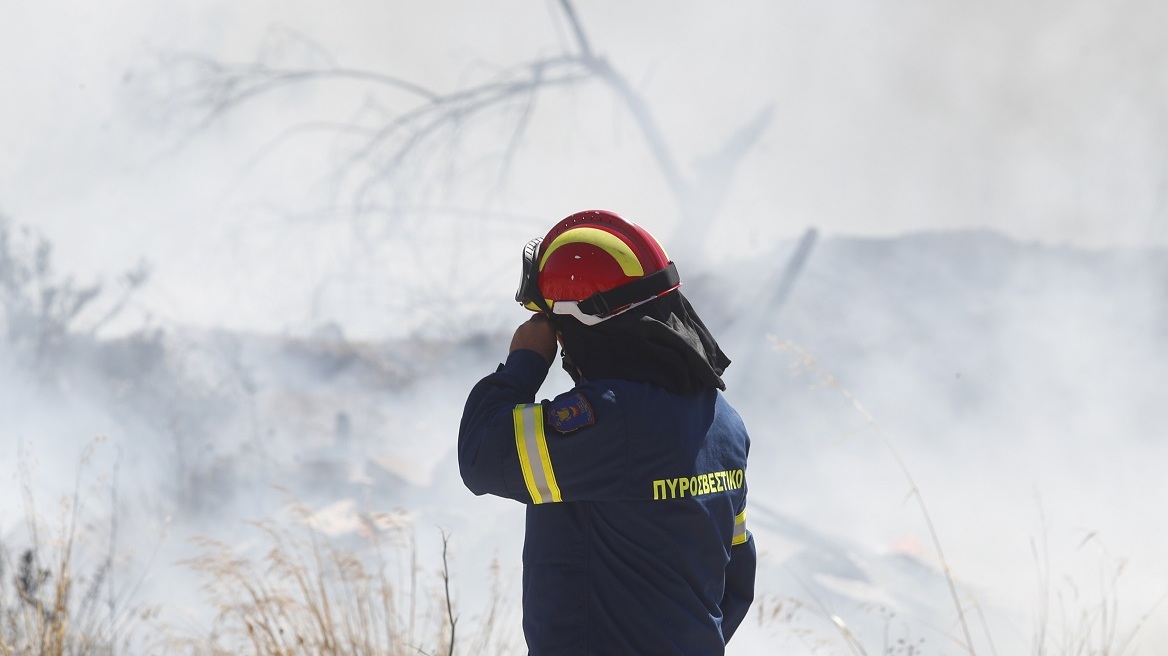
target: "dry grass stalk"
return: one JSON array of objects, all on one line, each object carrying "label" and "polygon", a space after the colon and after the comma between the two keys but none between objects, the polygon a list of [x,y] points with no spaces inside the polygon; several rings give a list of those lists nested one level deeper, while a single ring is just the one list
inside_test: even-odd
[{"label": "dry grass stalk", "polygon": [[[1164,595],[1147,610],[1126,633],[1119,633],[1118,581],[1127,563],[1121,560],[1109,571],[1101,564],[1100,582],[1101,596],[1096,602],[1084,604],[1074,580],[1066,579],[1068,594],[1059,593],[1062,633],[1052,637],[1050,629],[1050,592],[1051,586],[1044,517],[1041,554],[1033,538],[1030,546],[1039,572],[1041,592],[1038,621],[1031,642],[1031,654],[1043,656],[1053,647],[1054,653],[1078,656],[1124,656],[1133,652],[1135,637],[1168,596]],[[777,350],[792,353],[795,357],[792,368],[814,372],[822,386],[836,390],[864,418],[864,426],[872,429],[892,456],[910,487],[909,497],[915,498],[943,572],[964,640],[949,636],[963,653],[977,656],[965,608],[958,593],[956,582],[924,498],[907,465],[875,417],[831,374],[823,369],[811,354],[793,342],[779,340],[771,336],[770,341]],[[853,653],[867,654],[842,619],[824,609]],[[976,597],[969,595],[970,603],[981,624],[989,651],[996,656],[997,650],[984,613]],[[883,653],[918,653],[918,646],[909,643],[890,645],[886,642]],[[1098,539],[1092,531],[1084,538],[1079,548]]]},{"label": "dry grass stalk", "polygon": [[[457,622],[447,552],[449,537],[444,533],[440,587],[431,591],[417,588],[415,547],[405,528],[394,528],[385,534],[370,532],[368,541],[359,551],[336,545],[312,526],[310,511],[302,506],[293,506],[301,526],[291,529],[269,522],[254,522],[271,546],[260,559],[241,558],[230,544],[207,538],[196,539],[203,555],[186,562],[205,578],[205,588],[217,612],[216,626],[208,640],[187,640],[186,649],[197,654],[253,654],[267,656],[358,656],[455,655],[455,629]],[[484,640],[465,647],[465,653],[505,653],[506,645],[495,638],[499,599],[496,595],[476,637]],[[420,626],[414,613],[420,599],[423,609]]]},{"label": "dry grass stalk", "polygon": [[[114,566],[114,546],[111,539],[108,551],[91,567],[79,559],[78,546],[90,542],[80,530],[82,474],[101,438],[90,443],[83,452],[71,498],[61,500],[60,527],[53,538],[45,542],[41,538],[44,531],[34,502],[27,454],[22,444],[20,451],[20,473],[30,545],[18,550],[18,557],[0,543],[0,656],[113,656],[131,644],[136,622],[149,617],[149,612],[132,615],[119,606],[111,576]],[[79,561],[83,571],[93,570],[89,576],[78,574]],[[106,608],[100,607],[103,597],[108,601]]]}]

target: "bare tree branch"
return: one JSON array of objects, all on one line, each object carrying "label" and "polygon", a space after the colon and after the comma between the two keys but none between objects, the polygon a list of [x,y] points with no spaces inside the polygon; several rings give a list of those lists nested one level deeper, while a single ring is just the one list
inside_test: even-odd
[{"label": "bare tree branch", "polygon": [[561,6],[575,35],[582,57],[586,60],[590,60],[594,59],[590,45],[570,0],[561,0]]},{"label": "bare tree branch", "polygon": [[560,0],[560,4],[571,26],[581,52],[580,61],[590,71],[609,86],[626,105],[641,131],[652,154],[675,197],[680,200],[690,195],[688,182],[682,176],[671,151],[659,127],[642,98],[636,94],[624,78],[605,60],[594,55],[582,25],[570,0]]},{"label": "bare tree branch", "polygon": [[338,68],[320,69],[298,69],[288,70],[271,68],[263,64],[227,65],[202,56],[186,55],[175,58],[176,64],[191,63],[202,69],[201,80],[195,83],[190,91],[194,98],[209,106],[209,111],[196,129],[203,129],[231,110],[261,95],[286,86],[323,81],[360,81],[388,87],[416,95],[427,101],[439,101],[443,96],[420,85],[397,77],[359,69]]},{"label": "bare tree branch", "polygon": [[[727,195],[734,170],[767,126],[773,113],[769,107],[756,115],[701,164],[686,171],[646,100],[608,60],[596,53],[572,0],[561,0],[556,6],[568,24],[573,39],[562,54],[536,58],[503,70],[482,83],[444,93],[403,78],[335,65],[326,56],[324,66],[299,69],[263,64],[229,65],[193,55],[176,60],[196,67],[176,96],[198,112],[196,132],[256,99],[292,86],[349,81],[365,83],[382,98],[381,91],[404,93],[385,105],[368,100],[360,112],[347,120],[312,121],[288,128],[266,143],[248,168],[297,136],[316,133],[336,135],[341,156],[328,174],[329,192],[322,207],[352,213],[354,227],[363,242],[369,235],[366,217],[374,215],[390,221],[401,218],[385,212],[386,208],[447,206],[478,177],[466,175],[483,164],[492,167],[481,197],[484,207],[490,206],[506,187],[542,93],[594,81],[608,89],[628,112],[676,203],[681,221],[673,250],[688,257],[696,254]],[[507,127],[495,135],[491,150],[477,161],[467,157],[471,128],[483,121],[502,119]]]},{"label": "bare tree branch", "polygon": [[705,158],[714,165],[698,171],[698,177],[690,179],[684,175],[658,123],[653,117],[647,103],[615,69],[604,59],[594,55],[582,25],[570,0],[560,0],[560,4],[576,38],[581,53],[580,61],[622,100],[638,126],[652,155],[673,195],[682,218],[681,232],[685,238],[679,245],[682,251],[693,250],[702,243],[728,192],[731,174],[768,125],[773,114],[773,106],[766,107],[733,135],[714,157]]}]

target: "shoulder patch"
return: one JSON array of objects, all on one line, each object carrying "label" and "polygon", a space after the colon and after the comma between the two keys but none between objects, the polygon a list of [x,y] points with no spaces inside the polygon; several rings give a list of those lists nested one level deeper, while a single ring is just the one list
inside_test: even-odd
[{"label": "shoulder patch", "polygon": [[596,419],[594,411],[586,397],[581,392],[577,392],[555,399],[549,403],[545,416],[547,424],[561,434],[567,434],[588,426],[595,424]]}]

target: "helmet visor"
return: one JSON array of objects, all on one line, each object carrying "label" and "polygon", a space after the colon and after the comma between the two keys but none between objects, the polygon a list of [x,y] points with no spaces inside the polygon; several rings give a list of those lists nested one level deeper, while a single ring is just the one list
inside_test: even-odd
[{"label": "helmet visor", "polygon": [[523,255],[521,280],[515,296],[515,300],[529,310],[536,311],[546,310],[546,301],[542,299],[538,284],[539,267],[538,260],[539,246],[544,238],[538,237],[531,240],[524,246]]}]

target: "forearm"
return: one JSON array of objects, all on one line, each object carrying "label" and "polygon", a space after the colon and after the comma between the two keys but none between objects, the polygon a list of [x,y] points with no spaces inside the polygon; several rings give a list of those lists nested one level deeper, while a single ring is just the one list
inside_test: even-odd
[{"label": "forearm", "polygon": [[532,403],[549,369],[549,363],[536,351],[521,349],[512,352],[499,370],[481,380],[470,393],[461,421],[458,444],[459,467],[465,484],[474,494],[492,494],[511,497],[522,490],[512,490],[507,481],[518,468],[511,411],[518,405]]},{"label": "forearm", "polygon": [[723,615],[723,637],[728,642],[745,617],[754,598],[754,592],[757,555],[753,536],[749,536],[745,543],[732,547],[731,560],[726,569],[726,585],[721,607]]}]

